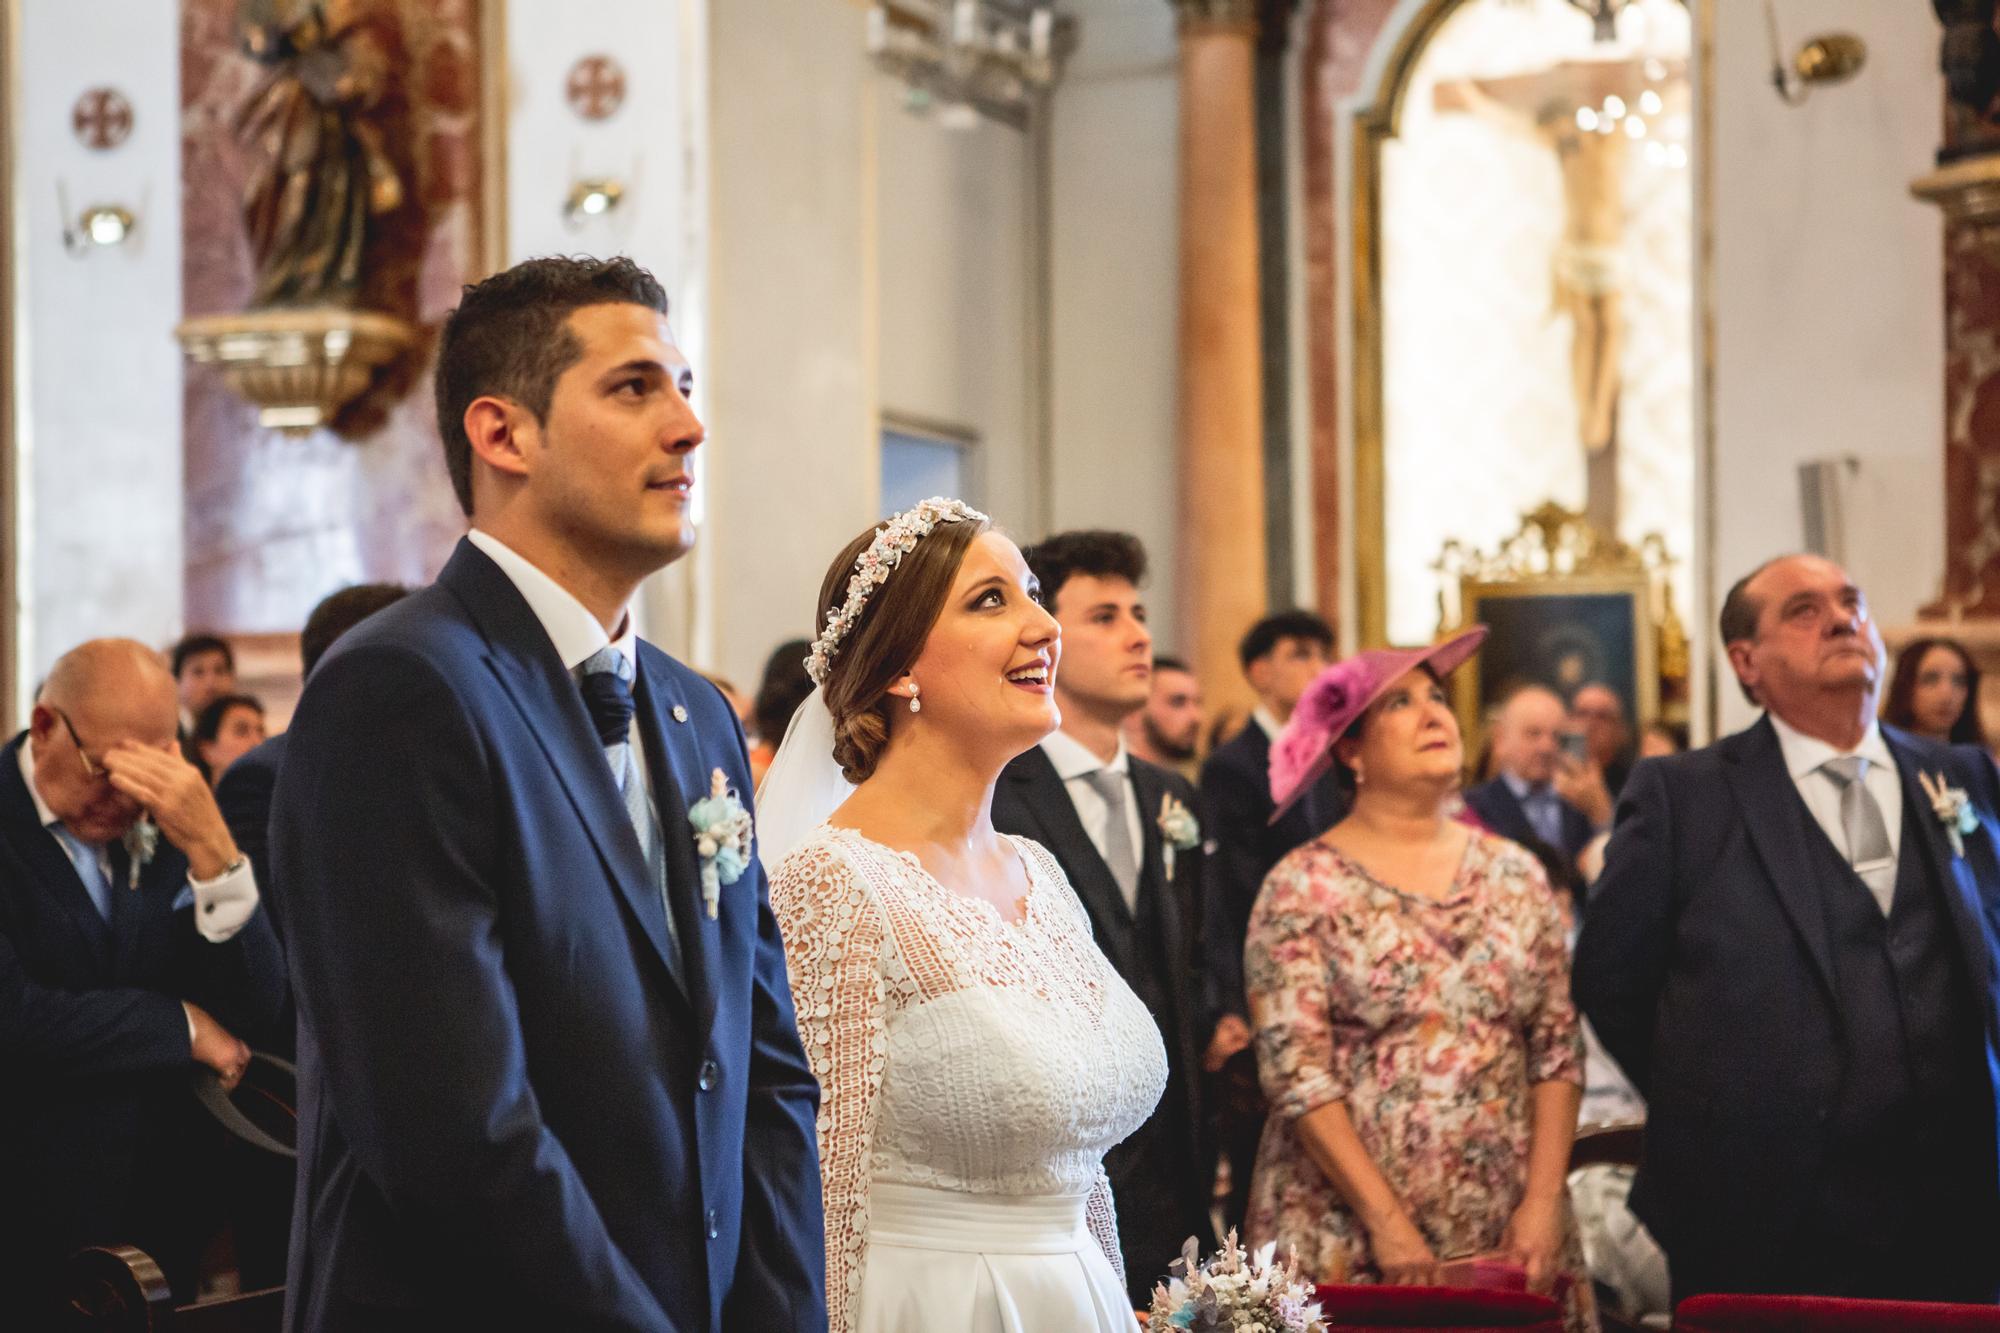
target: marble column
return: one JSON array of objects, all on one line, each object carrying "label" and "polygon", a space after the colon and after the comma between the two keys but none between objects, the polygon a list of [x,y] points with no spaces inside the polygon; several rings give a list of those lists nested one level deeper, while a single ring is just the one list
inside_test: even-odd
[{"label": "marble column", "polygon": [[1179,613],[1184,647],[1213,703],[1242,715],[1250,701],[1235,653],[1240,636],[1267,610],[1268,569],[1266,547],[1255,128],[1255,0],[1175,0],[1180,22],[1179,305]]},{"label": "marble column", "polygon": [[1946,635],[1962,641],[1973,654],[1984,674],[1981,706],[1988,736],[2000,735],[2000,563],[2000,126],[2000,73],[1981,54],[1992,41],[1993,0],[1936,4],[1945,25],[1941,64],[1945,79],[1944,135],[1936,170],[1911,183],[1912,193],[1941,207],[1944,227],[1945,421],[1943,484],[1945,563],[1938,600],[1921,611],[1919,623],[1889,632],[1891,648],[1920,635]]}]

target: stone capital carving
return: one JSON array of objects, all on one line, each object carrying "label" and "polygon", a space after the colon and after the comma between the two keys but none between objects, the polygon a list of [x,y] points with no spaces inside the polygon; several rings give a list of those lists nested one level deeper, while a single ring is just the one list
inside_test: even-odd
[{"label": "stone capital carving", "polygon": [[1177,14],[1181,31],[1229,31],[1253,34],[1257,31],[1260,6],[1259,0],[1169,0]]}]

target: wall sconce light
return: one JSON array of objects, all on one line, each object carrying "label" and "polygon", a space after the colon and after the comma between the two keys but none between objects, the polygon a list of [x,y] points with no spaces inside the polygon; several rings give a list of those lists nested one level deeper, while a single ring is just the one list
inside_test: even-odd
[{"label": "wall sconce light", "polygon": [[131,210],[119,204],[93,205],[73,215],[68,204],[64,186],[57,182],[58,203],[62,218],[64,248],[73,256],[82,257],[99,248],[109,248],[121,245],[130,237],[137,224],[137,218]]},{"label": "wall sconce light", "polygon": [[613,178],[587,178],[576,180],[572,185],[564,202],[563,215],[565,222],[573,229],[579,227],[584,221],[606,215],[616,209],[625,197],[625,186]]},{"label": "wall sconce light", "polygon": [[1832,86],[1848,81],[1861,71],[1866,62],[1867,46],[1859,36],[1845,32],[1821,34],[1810,39],[1794,54],[1788,64],[1781,56],[1782,49],[1772,0],[1766,0],[1767,21],[1772,65],[1771,78],[1779,97],[1788,105],[1801,106],[1815,87]]}]

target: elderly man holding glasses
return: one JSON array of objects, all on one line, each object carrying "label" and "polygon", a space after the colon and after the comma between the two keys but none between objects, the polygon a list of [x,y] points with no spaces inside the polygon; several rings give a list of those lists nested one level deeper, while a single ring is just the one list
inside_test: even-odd
[{"label": "elderly man holding glasses", "polygon": [[225,1192],[211,1153],[214,1132],[188,1088],[191,1073],[204,1066],[232,1088],[251,1057],[242,1035],[261,1039],[282,1008],[285,984],[281,955],[259,904],[254,870],[236,847],[206,782],[176,749],[176,685],[157,654],[130,640],[96,640],[75,648],[57,662],[37,697],[28,729],[0,750],[0,1285],[17,1292],[48,1284],[65,1254],[84,1244],[136,1244],[160,1261],[181,1300],[189,1300],[200,1232],[189,1220]]}]

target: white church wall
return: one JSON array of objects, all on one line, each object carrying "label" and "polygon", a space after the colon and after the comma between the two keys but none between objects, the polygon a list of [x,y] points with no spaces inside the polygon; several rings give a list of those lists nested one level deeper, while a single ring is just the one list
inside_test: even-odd
[{"label": "white church wall", "polygon": [[1029,330],[1031,282],[1030,141],[1024,132],[984,118],[960,126],[906,110],[903,85],[879,74],[872,79],[875,117],[880,138],[875,261],[880,281],[879,402],[884,419],[966,432],[978,438],[967,468],[978,503],[1016,536],[1031,537],[1036,479],[1029,463]]},{"label": "white church wall", "polygon": [[[182,365],[172,331],[181,307],[179,17],[175,6],[128,0],[80,6],[45,1],[21,6],[14,106],[16,156],[11,202],[16,223],[17,343],[22,369],[16,413],[20,522],[12,536],[20,565],[19,680],[29,690],[61,652],[86,638],[119,633],[158,645],[179,633],[182,610]],[[88,149],[73,130],[72,110],[86,90],[115,87],[134,113],[129,138],[105,152]],[[88,207],[114,204],[136,213],[138,224],[124,244],[73,255],[65,249],[62,227]]]},{"label": "white church wall", "polygon": [[[1815,92],[1802,108],[1783,105],[1770,87],[1763,6],[1728,1],[1716,7],[1714,238],[1715,343],[1712,612],[1734,579],[1765,558],[1799,547],[1803,539],[1796,468],[1807,460],[1847,457],[1857,462],[1847,559],[1883,624],[1905,623],[1936,590],[1942,569],[1943,310],[1940,214],[1908,194],[1906,183],[1930,169],[1939,135],[1938,26],[1928,5],[1883,5],[1873,0],[1820,0],[1778,8],[1784,39],[1791,47],[1822,30],[1852,30],[1869,45],[1867,68],[1849,85]],[[1733,731],[1755,716],[1735,689],[1718,648],[1720,730]]]},{"label": "white church wall", "polygon": [[728,0],[712,7],[710,23],[710,302],[708,360],[697,402],[709,424],[708,524],[700,539],[712,573],[713,636],[704,661],[751,689],[771,647],[808,629],[820,574],[834,553],[874,516],[878,491],[874,343],[878,303],[873,270],[876,118],[862,7],[811,0]]},{"label": "white church wall", "polygon": [[1176,543],[1178,108],[1177,42],[1173,7],[1153,0],[1085,0],[1071,7],[1078,20],[1079,47],[1053,99],[1051,397],[1054,468],[1050,512],[1056,529],[1096,526],[1122,529],[1139,535],[1154,559],[1149,597],[1156,642],[1162,651],[1176,651],[1173,572]]}]

